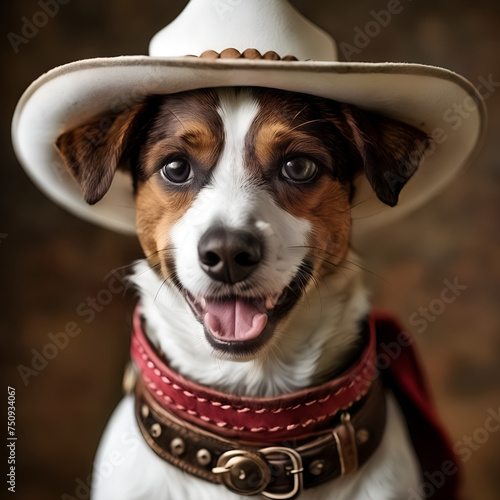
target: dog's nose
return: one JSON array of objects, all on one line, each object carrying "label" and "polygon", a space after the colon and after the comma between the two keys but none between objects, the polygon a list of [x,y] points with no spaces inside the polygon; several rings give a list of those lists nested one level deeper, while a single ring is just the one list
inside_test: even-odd
[{"label": "dog's nose", "polygon": [[258,265],[262,257],[262,245],[260,239],[250,232],[241,230],[228,230],[219,225],[208,230],[201,238],[198,245],[198,251],[200,266],[211,278],[230,284],[234,284],[247,278]]}]

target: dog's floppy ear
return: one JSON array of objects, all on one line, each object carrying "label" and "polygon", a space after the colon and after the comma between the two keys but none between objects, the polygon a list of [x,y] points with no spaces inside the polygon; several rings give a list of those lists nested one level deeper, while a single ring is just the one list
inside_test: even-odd
[{"label": "dog's floppy ear", "polygon": [[347,127],[346,135],[361,157],[363,170],[370,184],[380,200],[389,206],[393,206],[397,204],[400,192],[406,183],[416,171],[430,145],[430,141],[425,133],[414,127],[404,123],[368,112],[361,111],[353,106],[342,104],[341,108]]},{"label": "dog's floppy ear", "polygon": [[146,104],[140,104],[112,116],[103,117],[96,121],[82,125],[70,131],[64,133],[56,140],[56,146],[68,170],[79,184],[87,204],[96,204],[107,192],[112,182],[115,172],[132,145],[134,136],[138,130],[140,120],[139,118]]}]

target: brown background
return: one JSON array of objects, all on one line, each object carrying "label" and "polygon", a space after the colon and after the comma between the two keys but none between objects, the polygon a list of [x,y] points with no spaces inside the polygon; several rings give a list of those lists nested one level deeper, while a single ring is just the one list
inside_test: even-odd
[{"label": "brown background", "polygon": [[[2,76],[1,125],[2,129],[1,212],[0,239],[2,333],[3,401],[7,401],[6,385],[17,388],[17,498],[25,500],[59,499],[65,493],[76,498],[86,498],[84,490],[77,490],[78,480],[87,481],[98,439],[109,415],[119,399],[122,368],[127,358],[130,316],[134,300],[132,295],[114,294],[111,302],[88,325],[77,311],[79,304],[108,286],[107,274],[141,256],[137,242],[78,220],[46,199],[29,180],[15,160],[10,143],[10,122],[15,103],[32,80],[54,66],[82,58],[146,53],[149,37],[177,15],[185,1],[69,0],[16,54],[7,37],[8,32],[20,34],[24,16],[30,19],[42,9],[37,0],[19,0],[2,4]],[[499,412],[500,402],[500,165],[497,150],[500,122],[500,86],[488,98],[489,128],[483,149],[474,163],[423,209],[404,220],[375,234],[366,245],[365,262],[376,305],[398,314],[406,328],[415,335],[437,405],[455,443],[469,451],[465,466],[465,492],[470,499],[497,500],[500,496],[500,432],[483,433],[489,410]],[[480,77],[500,82],[500,4],[495,0],[400,1],[404,9],[359,53],[352,56],[353,61],[411,61],[447,67],[478,83]],[[362,30],[372,18],[370,12],[387,8],[387,0],[346,2],[294,0],[301,11],[336,36],[337,41],[353,44],[356,26]],[[49,342],[48,333],[58,333],[74,320],[83,331],[25,386],[18,373],[18,365],[31,365],[32,349],[41,350]],[[468,287],[422,331],[409,323],[410,317],[439,298],[446,279]],[[473,437],[469,446],[463,436]],[[1,496],[7,485],[0,485]]]}]

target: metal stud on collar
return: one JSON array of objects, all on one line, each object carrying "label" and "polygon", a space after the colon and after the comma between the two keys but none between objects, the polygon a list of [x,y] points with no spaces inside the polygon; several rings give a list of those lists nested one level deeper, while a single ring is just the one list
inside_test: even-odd
[{"label": "metal stud on collar", "polygon": [[178,437],[172,440],[170,444],[171,452],[174,456],[179,456],[183,454],[185,450],[185,445],[184,440]]},{"label": "metal stud on collar", "polygon": [[197,461],[200,465],[205,466],[209,465],[212,459],[211,453],[206,449],[199,449],[196,455]]},{"label": "metal stud on collar", "polygon": [[151,426],[150,431],[151,435],[155,438],[159,437],[162,433],[162,429],[160,424],[159,423],[155,423]]},{"label": "metal stud on collar", "polygon": [[141,414],[144,419],[148,418],[150,413],[149,407],[145,404],[144,403],[141,407]]},{"label": "metal stud on collar", "polygon": [[323,472],[325,465],[324,461],[322,460],[317,459],[310,463],[308,470],[312,475],[317,476],[321,475]]},{"label": "metal stud on collar", "polygon": [[370,436],[368,430],[364,429],[358,429],[356,433],[356,440],[358,444],[363,444],[367,442]]}]

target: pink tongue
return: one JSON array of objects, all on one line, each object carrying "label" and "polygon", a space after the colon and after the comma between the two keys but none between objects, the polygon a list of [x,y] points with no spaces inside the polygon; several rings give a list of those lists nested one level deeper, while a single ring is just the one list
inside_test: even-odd
[{"label": "pink tongue", "polygon": [[260,312],[256,305],[250,302],[233,298],[220,302],[207,301],[204,318],[205,324],[215,338],[228,341],[246,341],[257,337],[261,334],[267,323],[268,318],[266,314]]}]

